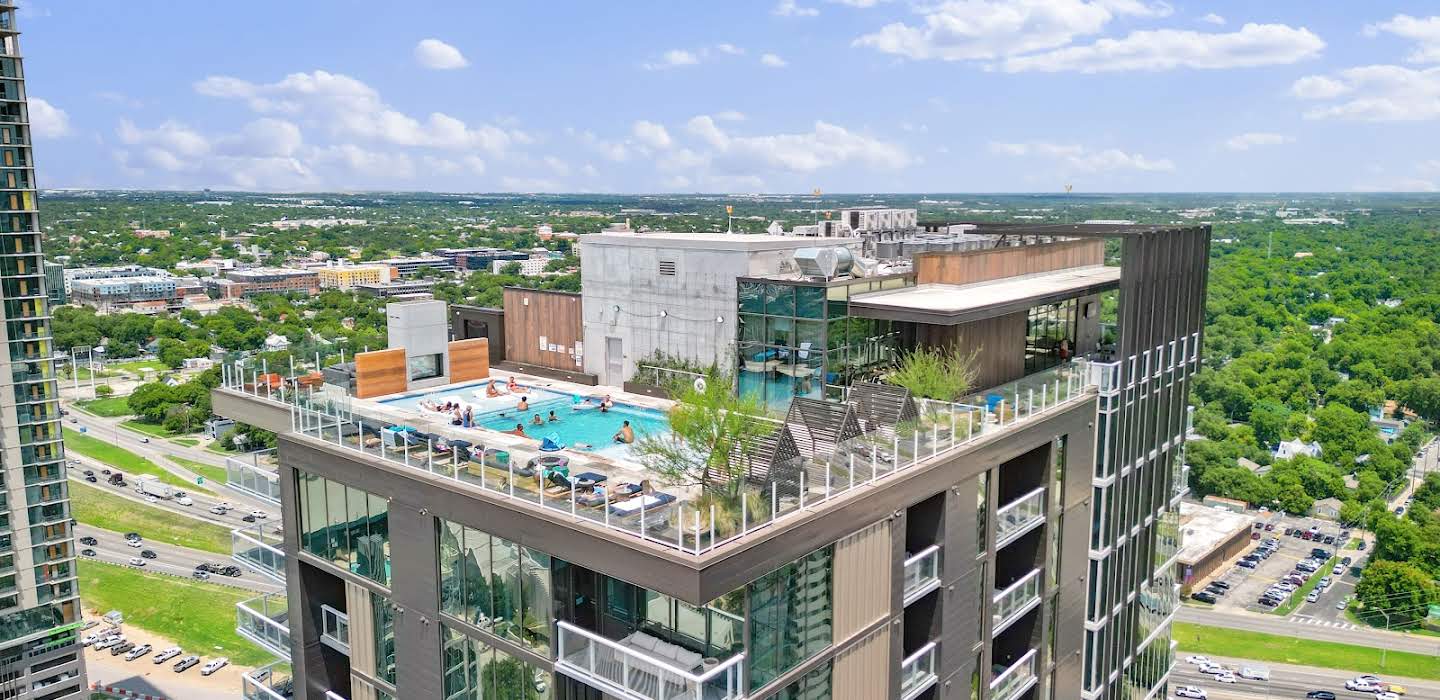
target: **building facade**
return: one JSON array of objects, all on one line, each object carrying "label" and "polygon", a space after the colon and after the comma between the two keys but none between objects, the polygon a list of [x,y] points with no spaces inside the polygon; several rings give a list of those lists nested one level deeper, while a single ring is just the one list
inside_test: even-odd
[{"label": "building facade", "polygon": [[63,269],[64,288],[67,295],[72,293],[73,283],[78,280],[136,277],[164,277],[170,274],[164,270],[138,265],[124,265],[120,266],[88,267],[82,268],[67,268]]},{"label": "building facade", "polygon": [[496,261],[523,261],[529,258],[527,252],[492,248],[443,248],[433,251],[435,255],[449,260],[455,270],[464,271],[472,271],[477,270],[488,271],[492,270],[492,264]]},{"label": "building facade", "polygon": [[390,282],[391,269],[387,266],[367,264],[361,265],[337,264],[331,262],[314,269],[318,274],[318,281],[320,288],[348,291],[365,284],[377,285]]},{"label": "building facade", "polygon": [[387,266],[392,269],[391,279],[415,277],[423,271],[427,270],[439,273],[454,273],[455,268],[451,260],[443,257],[427,255],[414,257],[403,257],[372,261],[366,264]]},{"label": "building facade", "polygon": [[283,268],[250,268],[225,272],[224,283],[207,281],[207,286],[218,291],[218,296],[223,298],[236,297],[248,298],[263,294],[282,294],[291,293],[314,294],[320,290],[318,271]]},{"label": "building facade", "polygon": [[37,221],[36,188],[24,77],[14,4],[0,2],[0,179],[0,304],[4,304],[5,376],[11,378],[0,397],[0,462],[4,468],[4,515],[0,519],[0,678],[0,695],[44,700],[75,699],[86,697],[84,663],[78,638],[81,615],[57,387],[51,341],[41,230]]},{"label": "building facade", "polygon": [[63,265],[45,260],[44,266],[45,272],[47,293],[51,306],[62,305],[68,303],[68,297],[63,272]]},{"label": "building facade", "polygon": [[136,276],[132,277],[76,279],[71,283],[71,297],[73,302],[93,308],[102,313],[129,311],[141,313],[158,313],[180,309],[189,297],[204,297],[203,284],[196,278],[165,276]]}]

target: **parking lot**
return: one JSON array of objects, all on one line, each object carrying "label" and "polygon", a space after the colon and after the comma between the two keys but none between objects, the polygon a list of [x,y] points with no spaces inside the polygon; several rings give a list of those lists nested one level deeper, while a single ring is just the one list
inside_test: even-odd
[{"label": "parking lot", "polygon": [[[1332,544],[1285,535],[1287,529],[1307,530],[1318,524],[1322,535],[1339,535],[1339,527],[1333,523],[1301,517],[1261,514],[1254,519],[1274,529],[1255,529],[1261,536],[1245,554],[1254,553],[1264,539],[1275,538],[1279,547],[1269,558],[1261,560],[1256,568],[1250,569],[1231,561],[1213,580],[1222,581],[1230,586],[1228,593],[1217,600],[1216,605],[1219,609],[1271,613],[1276,609],[1261,604],[1257,601],[1267,589],[1283,579],[1294,570],[1297,562],[1310,557],[1312,549],[1319,548],[1335,553],[1336,557],[1352,557],[1352,566],[1361,566],[1368,551],[1345,549],[1346,542],[1338,539]],[[1342,611],[1335,608],[1336,603],[1352,593],[1357,579],[1348,569],[1342,576],[1332,576],[1332,584],[1320,592],[1319,599],[1313,603],[1302,602],[1292,613],[1292,619],[1303,624],[1349,625]]]}]

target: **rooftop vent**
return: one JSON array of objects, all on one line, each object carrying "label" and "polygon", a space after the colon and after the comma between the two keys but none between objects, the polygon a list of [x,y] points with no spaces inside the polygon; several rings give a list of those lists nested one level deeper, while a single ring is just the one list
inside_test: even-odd
[{"label": "rooftop vent", "polygon": [[840,274],[848,274],[854,261],[851,251],[846,247],[805,248],[796,250],[793,257],[802,274],[829,279],[833,278]]}]

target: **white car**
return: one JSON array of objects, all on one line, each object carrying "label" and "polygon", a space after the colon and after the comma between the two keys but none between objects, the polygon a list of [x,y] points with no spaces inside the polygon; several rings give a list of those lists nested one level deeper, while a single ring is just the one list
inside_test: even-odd
[{"label": "white car", "polygon": [[253,510],[249,512],[249,515],[257,519],[264,519],[268,518],[268,514],[266,512],[259,510]]},{"label": "white car", "polygon": [[127,539],[126,542],[127,546],[134,548],[139,548],[143,546],[143,540],[139,539]]},{"label": "white car", "polygon": [[1335,604],[1335,610],[1345,610],[1348,605],[1348,600],[1341,600]]},{"label": "white car", "polygon": [[158,503],[158,499],[152,495],[150,496],[146,496],[145,501],[150,504]]},{"label": "white car", "polygon": [[228,512],[228,508],[223,505],[217,505],[211,507],[208,512],[219,515],[223,515]]},{"label": "white car", "polygon": [[1208,657],[1200,655],[1190,655],[1184,660],[1188,663],[1194,665],[1202,665],[1210,663]]},{"label": "white car", "polygon": [[1180,698],[1187,698],[1195,700],[1208,700],[1208,695],[1205,690],[1194,686],[1178,686],[1175,691],[1175,697]]},{"label": "white car", "polygon": [[1384,689],[1375,681],[1362,678],[1358,678],[1345,681],[1345,688],[1348,690],[1363,692],[1379,692]]},{"label": "white car", "polygon": [[119,635],[113,635],[102,639],[94,644],[93,648],[97,650],[102,650],[124,642],[124,637]]},{"label": "white car", "polygon": [[181,496],[174,499],[175,503],[182,506],[192,506],[194,502],[189,496]]},{"label": "white car", "polygon": [[1217,682],[1230,684],[1234,684],[1238,682],[1236,675],[1230,672],[1224,672],[1226,673],[1217,674],[1214,679]]},{"label": "white car", "polygon": [[142,567],[146,565],[145,559],[138,557],[132,557],[127,561],[131,566]]},{"label": "white car", "polygon": [[1320,590],[1312,590],[1306,597],[1306,602],[1310,603],[1314,603],[1318,601],[1320,593]]},{"label": "white car", "polygon": [[1205,663],[1200,665],[1199,672],[1205,674],[1216,675],[1226,673],[1229,671],[1223,665],[1215,663]]},{"label": "white car", "polygon": [[229,663],[228,658],[224,657],[221,657],[206,663],[202,668],[201,673],[204,676],[209,676],[221,669]]},{"label": "white car", "polygon": [[173,646],[157,653],[153,658],[153,663],[159,665],[179,655],[182,651],[180,647]]},{"label": "white car", "polygon": [[1384,691],[1377,691],[1374,696],[1375,700],[1400,700],[1400,696],[1394,692]]}]

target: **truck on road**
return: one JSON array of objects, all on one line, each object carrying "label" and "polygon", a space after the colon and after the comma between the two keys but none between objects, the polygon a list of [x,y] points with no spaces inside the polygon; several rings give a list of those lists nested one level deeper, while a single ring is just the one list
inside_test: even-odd
[{"label": "truck on road", "polygon": [[142,475],[137,478],[137,489],[139,493],[167,499],[172,497],[174,490],[172,486],[159,480],[159,478],[153,475]]}]

